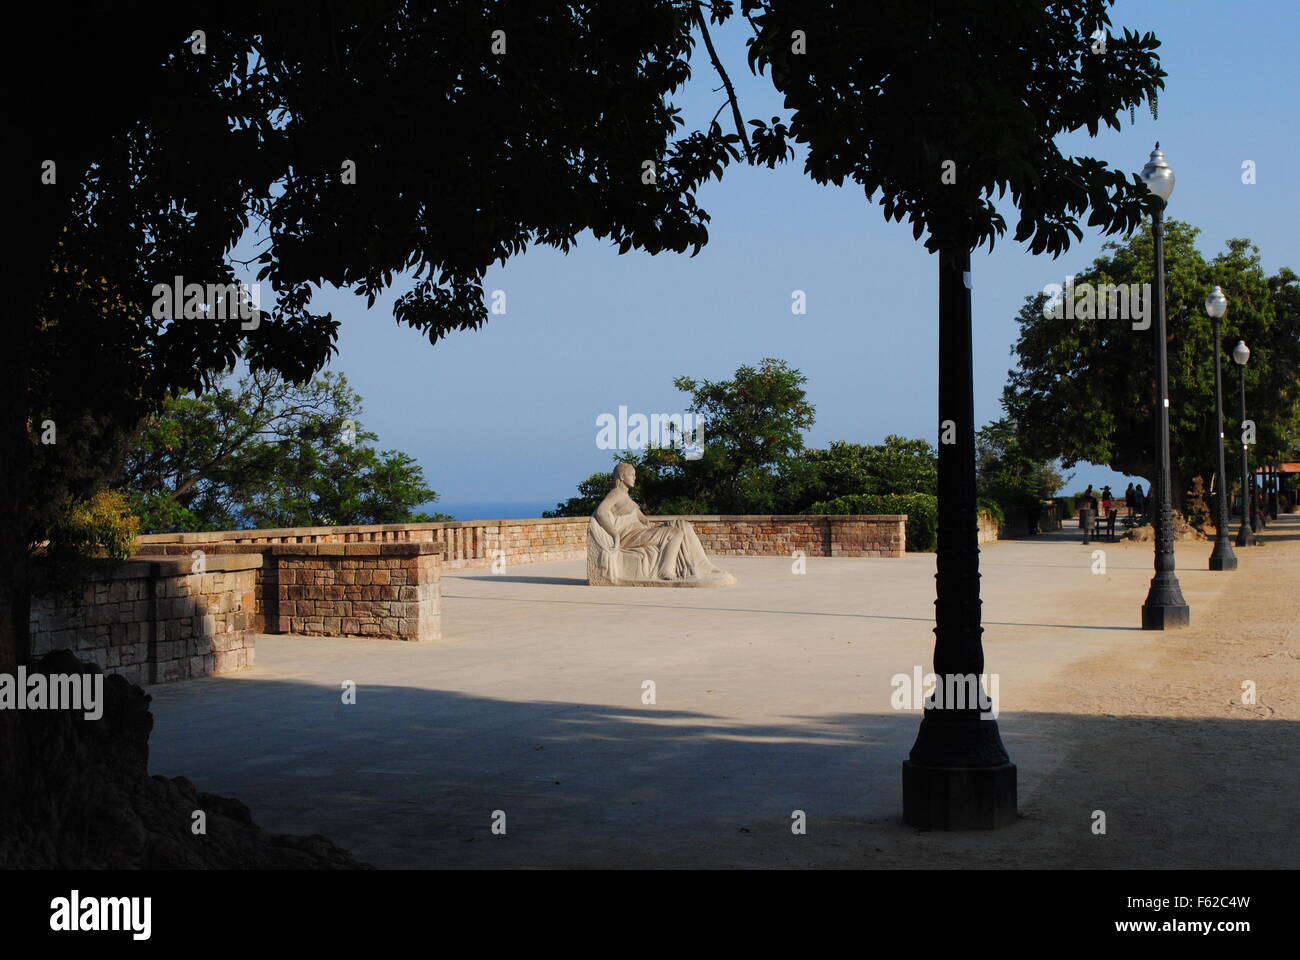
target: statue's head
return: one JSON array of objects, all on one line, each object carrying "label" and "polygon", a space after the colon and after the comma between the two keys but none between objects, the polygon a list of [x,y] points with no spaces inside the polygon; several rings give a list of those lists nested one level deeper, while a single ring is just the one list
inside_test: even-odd
[{"label": "statue's head", "polygon": [[634,467],[630,464],[625,462],[620,462],[614,469],[613,475],[616,482],[622,482],[626,487],[630,488],[635,485],[636,476]]}]

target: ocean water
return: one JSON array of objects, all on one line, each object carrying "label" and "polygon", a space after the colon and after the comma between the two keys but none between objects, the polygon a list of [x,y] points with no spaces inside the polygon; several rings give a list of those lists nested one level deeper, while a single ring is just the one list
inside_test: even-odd
[{"label": "ocean water", "polygon": [[555,510],[558,500],[538,501],[443,501],[439,500],[431,504],[426,504],[416,509],[428,512],[440,512],[453,515],[457,521],[495,519],[525,519],[541,517],[544,510]]}]

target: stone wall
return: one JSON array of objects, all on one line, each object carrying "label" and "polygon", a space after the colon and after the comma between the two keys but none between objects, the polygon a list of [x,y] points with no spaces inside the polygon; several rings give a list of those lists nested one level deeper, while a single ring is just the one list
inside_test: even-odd
[{"label": "stone wall", "polygon": [[197,569],[190,559],[135,560],[98,566],[73,590],[32,599],[30,624],[32,654],[40,657],[53,650],[66,650],[136,684],[160,683],[229,672],[253,666],[255,649],[253,615],[256,591],[255,573],[264,561],[260,554],[211,556]]},{"label": "stone wall", "polygon": [[369,636],[415,641],[440,639],[440,545],[420,543],[372,543],[334,544],[275,545],[270,551],[277,569],[278,631],[302,635]]},{"label": "stone wall", "polygon": [[718,556],[790,556],[797,550],[810,557],[902,557],[905,551],[905,515],[846,515],[840,516],[776,515],[688,516],[706,552]]},{"label": "stone wall", "polygon": [[[978,542],[982,544],[1002,539],[1014,539],[1030,535],[1028,518],[1022,510],[1018,515],[1013,515],[1005,522],[999,523],[982,512],[978,515]],[[1038,533],[1046,533],[1059,531],[1062,525],[1060,504],[1054,501],[1042,501],[1038,524]]]},{"label": "stone wall", "polygon": [[[188,558],[260,553],[266,560],[256,572],[252,625],[259,632],[327,633],[336,628],[344,635],[388,636],[403,639],[434,639],[439,635],[436,608],[441,569],[489,568],[554,560],[586,559],[587,517],[233,531],[140,536],[139,554]],[[793,516],[688,516],[708,553],[720,556],[789,556],[799,549],[808,557],[901,557],[905,550],[905,516]],[[404,599],[390,590],[360,590],[354,588],[395,586],[365,577],[362,571],[387,571],[402,569],[403,586],[418,587],[433,583],[433,601]],[[305,566],[286,558],[295,556],[318,558]],[[433,603],[414,612],[401,604]],[[355,614],[358,603],[366,614],[365,625]],[[279,579],[286,569],[294,572],[290,582]],[[398,605],[377,608],[373,604]]]}]

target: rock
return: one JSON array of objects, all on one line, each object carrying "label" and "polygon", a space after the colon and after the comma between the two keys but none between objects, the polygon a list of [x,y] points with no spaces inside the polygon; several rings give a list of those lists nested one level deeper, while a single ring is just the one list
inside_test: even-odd
[{"label": "rock", "polygon": [[[87,721],[81,712],[58,710],[14,710],[9,721],[17,724],[16,776],[6,785],[0,828],[0,867],[50,869],[192,868],[313,869],[365,869],[364,865],[323,836],[300,837],[271,834],[257,827],[247,806],[238,800],[201,792],[185,777],[166,778],[147,774],[148,738],[154,724],[147,694],[118,675],[104,676],[102,718]],[[27,671],[51,674],[100,673],[98,666],[81,662],[69,651],[55,651],[33,664]],[[206,835],[192,833],[194,811],[206,813]]]}]

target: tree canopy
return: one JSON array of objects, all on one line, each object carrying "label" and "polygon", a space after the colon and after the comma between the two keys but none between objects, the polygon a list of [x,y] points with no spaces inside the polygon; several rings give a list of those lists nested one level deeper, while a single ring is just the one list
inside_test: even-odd
[{"label": "tree canopy", "polygon": [[[1257,425],[1253,456],[1288,456],[1300,431],[1300,286],[1294,273],[1286,267],[1270,278],[1261,267],[1258,250],[1246,239],[1234,239],[1210,261],[1196,249],[1197,228],[1178,221],[1165,222],[1166,305],[1169,360],[1171,477],[1174,500],[1180,504],[1194,475],[1209,479],[1217,471],[1213,328],[1203,304],[1214,284],[1222,287],[1230,303],[1221,325],[1225,431],[1230,445],[1239,436],[1238,369],[1230,354],[1238,339],[1244,339],[1252,351],[1246,368],[1247,416]],[[1134,330],[1134,320],[1100,316],[1101,310],[1053,310],[1048,293],[1029,294],[1018,317],[1021,332],[1013,350],[1017,360],[1004,391],[1004,403],[1021,428],[1026,446],[1036,457],[1061,458],[1067,467],[1082,461],[1106,464],[1116,471],[1151,479],[1155,466],[1153,424],[1155,385],[1146,330]],[[1074,288],[1154,283],[1152,237],[1149,227],[1119,242],[1109,242],[1091,266],[1074,276]],[[1081,308],[1086,298],[1075,293]]]},{"label": "tree canopy", "polygon": [[[66,8],[35,7],[16,57],[31,54],[31,72],[46,78],[12,103],[11,125],[24,133],[7,155],[16,189],[11,216],[25,227],[24,243],[10,263],[11,340],[0,362],[0,666],[21,655],[27,623],[26,551],[58,522],[48,505],[99,490],[120,465],[125,436],[143,416],[175,392],[212,387],[211,374],[245,356],[251,368],[305,383],[333,352],[339,320],[312,308],[313,293],[324,283],[350,289],[370,302],[388,286],[401,285],[394,316],[435,339],[485,322],[481,280],[487,267],[538,243],[566,250],[584,230],[625,250],[696,251],[707,239],[707,214],[696,204],[696,188],[736,158],[738,137],[717,127],[686,131],[671,98],[688,77],[699,9],[683,0],[633,0],[619,4],[455,2],[434,7],[391,0],[343,5],[290,0],[285,3],[173,5],[136,17],[102,4],[80,7],[71,31]],[[151,309],[156,285],[181,281],[227,292],[239,277],[232,250],[251,241],[257,279],[271,289],[252,323],[231,318],[234,297],[219,292],[212,309],[159,318]],[[46,419],[59,428],[56,444],[39,440]]]},{"label": "tree canopy", "polygon": [[[638,472],[633,494],[648,514],[794,514],[810,510],[814,504],[849,497],[925,494],[933,498],[936,491],[936,450],[928,441],[888,435],[880,445],[835,441],[827,449],[805,448],[803,434],[815,424],[815,409],[804,389],[807,377],[780,359],[766,358],[756,366],[741,365],[732,379],[715,382],[680,376],[673,383],[692,395],[688,410],[703,414],[702,447],[692,460],[682,444],[619,452],[614,461],[631,463]],[[611,474],[598,472],[578,484],[578,495],[558,505],[548,516],[589,516],[610,488]]]},{"label": "tree canopy", "polygon": [[[1121,116],[1153,97],[1164,86],[1153,33],[1110,35],[1109,0],[1008,0],[992,12],[979,4],[863,3],[858,0],[743,0],[742,7],[757,28],[748,53],[751,69],[769,72],[791,115],[789,125],[754,123],[771,144],[762,157],[771,165],[784,157],[780,147],[788,139],[807,145],[806,173],[820,183],[858,182],[869,199],[879,199],[886,219],[908,220],[931,252],[947,245],[967,251],[1004,233],[1006,225],[992,198],[1008,195],[1021,214],[1013,235],[1034,253],[1059,254],[1082,235],[1079,218],[1108,232],[1133,229],[1155,202],[1135,173],[1110,169],[1096,158],[1063,156],[1054,140],[1059,134],[1082,129],[1094,134],[1104,125],[1119,130]],[[1099,30],[1108,33],[1102,48],[1092,38]]]},{"label": "tree canopy", "polygon": [[129,492],[145,532],[417,522],[452,518],[413,512],[416,506],[436,499],[437,494],[426,486],[422,468],[409,455],[393,450],[378,451],[369,443],[378,437],[361,426],[361,399],[341,374],[327,373],[305,385],[294,385],[265,370],[203,394],[174,397],[142,422],[127,452],[123,489]]}]

